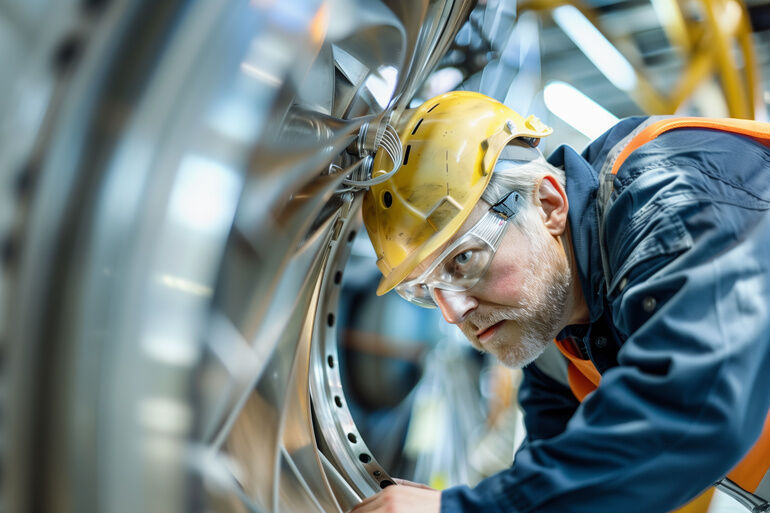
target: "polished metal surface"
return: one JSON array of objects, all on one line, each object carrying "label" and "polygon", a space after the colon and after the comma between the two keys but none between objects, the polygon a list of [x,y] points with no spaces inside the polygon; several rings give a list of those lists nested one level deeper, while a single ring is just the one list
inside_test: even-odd
[{"label": "polished metal surface", "polygon": [[715,484],[716,489],[727,495],[736,501],[752,513],[762,513],[770,510],[770,503],[758,496],[748,492],[729,479],[723,478]]},{"label": "polished metal surface", "polygon": [[[554,28],[508,1],[421,0],[0,0],[0,411],[0,513],[57,512],[110,513],[206,511],[264,513],[343,512],[393,482],[356,427],[342,383],[338,345],[340,287],[353,240],[361,228],[358,214],[374,151],[379,145],[397,153],[392,135],[408,108],[427,93],[426,78],[438,65],[460,66],[465,88],[483,91],[524,112],[538,107],[543,78],[566,73],[621,115],[639,113],[622,93],[611,90]],[[620,10],[601,13],[619,31]],[[628,9],[650,12],[648,5]]]},{"label": "polished metal surface", "polygon": [[[342,512],[392,482],[356,430],[341,385],[335,327],[340,278],[358,225],[357,216],[370,153],[393,133],[385,124],[407,106],[466,18],[472,3],[466,0],[294,0],[290,2],[213,0],[1,1],[0,14],[6,72],[0,80],[1,147],[3,265],[1,278],[3,374],[2,511],[153,512],[195,511],[272,512]],[[365,124],[374,136],[359,146],[359,130]]]}]

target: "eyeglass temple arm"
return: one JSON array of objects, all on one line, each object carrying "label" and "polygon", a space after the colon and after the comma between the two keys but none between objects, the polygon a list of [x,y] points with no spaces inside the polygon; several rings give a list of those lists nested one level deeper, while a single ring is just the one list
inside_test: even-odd
[{"label": "eyeglass temple arm", "polygon": [[521,195],[516,192],[511,192],[505,196],[498,202],[491,207],[491,210],[503,219],[508,220],[516,216],[521,208],[521,202],[522,198]]}]

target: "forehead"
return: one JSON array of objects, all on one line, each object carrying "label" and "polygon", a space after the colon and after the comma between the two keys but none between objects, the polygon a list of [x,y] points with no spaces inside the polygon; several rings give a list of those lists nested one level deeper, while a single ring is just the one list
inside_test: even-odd
[{"label": "forehead", "polygon": [[489,209],[491,206],[482,200],[480,200],[471,211],[468,217],[455,234],[420,263],[403,281],[409,281],[419,277],[426,269],[432,265],[436,258],[440,256],[444,250],[455,242],[471,229]]}]

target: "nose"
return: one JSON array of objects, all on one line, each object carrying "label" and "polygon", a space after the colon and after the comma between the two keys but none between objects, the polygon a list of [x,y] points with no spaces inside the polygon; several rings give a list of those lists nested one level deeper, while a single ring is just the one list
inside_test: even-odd
[{"label": "nose", "polygon": [[478,301],[474,298],[465,292],[448,291],[437,288],[433,290],[433,298],[446,321],[452,324],[460,324],[465,320],[468,314],[478,306]]}]

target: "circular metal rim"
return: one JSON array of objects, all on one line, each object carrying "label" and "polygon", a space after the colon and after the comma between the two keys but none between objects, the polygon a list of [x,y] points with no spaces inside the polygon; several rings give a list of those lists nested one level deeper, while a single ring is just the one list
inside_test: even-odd
[{"label": "circular metal rim", "polygon": [[324,295],[318,306],[316,318],[326,321],[316,324],[312,349],[310,389],[315,415],[326,445],[330,446],[335,465],[351,479],[353,485],[361,496],[367,496],[395,483],[373,456],[356,426],[345,399],[340,372],[336,321],[342,282],[339,273],[344,273],[344,265],[349,256],[352,243],[358,230],[364,229],[356,217],[364,195],[358,193],[341,225],[339,234],[333,242],[321,285]]}]

